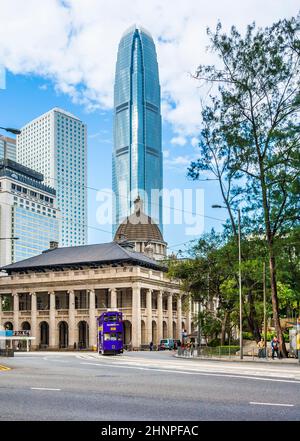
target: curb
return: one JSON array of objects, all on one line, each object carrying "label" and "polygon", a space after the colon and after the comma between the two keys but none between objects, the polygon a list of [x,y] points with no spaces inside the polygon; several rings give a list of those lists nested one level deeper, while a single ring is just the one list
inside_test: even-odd
[{"label": "curb", "polygon": [[176,354],[172,355],[177,358],[189,360],[193,360],[202,361],[200,360],[209,361],[218,361],[234,363],[245,363],[268,364],[289,366],[298,366],[300,369],[300,364],[296,358],[295,361],[287,362],[269,359],[267,360],[260,359],[262,360],[252,360],[242,359],[244,360],[236,359],[221,358],[213,357],[186,357]]}]

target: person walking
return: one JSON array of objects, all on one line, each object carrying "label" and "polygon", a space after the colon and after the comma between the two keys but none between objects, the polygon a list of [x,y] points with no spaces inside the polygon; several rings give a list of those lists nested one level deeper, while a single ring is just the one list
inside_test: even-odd
[{"label": "person walking", "polygon": [[264,340],[262,337],[260,341],[259,341],[257,345],[258,349],[258,357],[260,358],[264,358],[265,356],[265,350],[264,352],[265,346]]},{"label": "person walking", "polygon": [[149,345],[150,352],[151,351],[153,351],[153,342],[151,341]]},{"label": "person walking", "polygon": [[277,358],[281,358],[279,347],[279,341],[276,335],[275,335],[272,340],[271,342],[272,354],[272,358],[274,361],[274,356],[276,352]]},{"label": "person walking", "polygon": [[194,355],[194,344],[192,341],[190,345],[190,349],[191,357],[195,356]]}]

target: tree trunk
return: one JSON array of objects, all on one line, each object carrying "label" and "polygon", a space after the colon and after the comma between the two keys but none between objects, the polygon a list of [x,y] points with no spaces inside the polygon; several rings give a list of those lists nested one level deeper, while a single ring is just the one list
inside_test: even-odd
[{"label": "tree trunk", "polygon": [[280,323],[279,312],[277,289],[276,270],[276,264],[273,246],[274,237],[274,233],[271,228],[270,215],[269,205],[267,195],[267,190],[265,177],[265,173],[262,156],[260,154],[259,149],[257,149],[258,153],[260,172],[261,173],[260,178],[262,194],[262,198],[264,214],[265,223],[266,235],[269,251],[270,280],[272,301],[273,314],[273,318],[275,323],[275,328],[277,336],[280,342],[280,350],[283,356],[287,358],[287,352],[283,334]]},{"label": "tree trunk", "polygon": [[277,294],[276,271],[276,264],[275,257],[273,254],[273,247],[272,243],[269,243],[269,255],[270,275],[271,289],[272,301],[273,315],[276,333],[280,343],[280,350],[283,356],[287,358],[287,352],[283,334],[280,323],[279,312],[278,298]]},{"label": "tree trunk", "polygon": [[225,310],[224,312],[224,316],[222,320],[221,331],[221,346],[224,346],[225,344],[225,340],[226,328],[229,315],[229,312]]},{"label": "tree trunk", "polygon": [[257,343],[261,340],[261,336],[259,328],[259,326],[256,315],[255,303],[254,302],[254,297],[251,290],[249,290],[248,298],[249,306],[249,314],[247,317],[250,330],[254,338]]}]

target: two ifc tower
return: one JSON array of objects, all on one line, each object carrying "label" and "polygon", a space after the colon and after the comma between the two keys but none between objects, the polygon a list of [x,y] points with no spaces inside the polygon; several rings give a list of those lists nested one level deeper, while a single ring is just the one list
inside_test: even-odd
[{"label": "two ifc tower", "polygon": [[[119,44],[116,67],[114,90],[114,143],[112,163],[112,187],[115,195],[114,218],[114,228],[115,240],[125,239],[130,242],[134,242],[136,251],[144,252],[151,241],[155,258],[164,257],[166,245],[162,236],[162,202],[161,193],[163,182],[161,132],[160,88],[156,50],[154,42],[149,32],[142,28],[134,25],[124,33]],[[145,206],[143,211],[143,201]]]}]

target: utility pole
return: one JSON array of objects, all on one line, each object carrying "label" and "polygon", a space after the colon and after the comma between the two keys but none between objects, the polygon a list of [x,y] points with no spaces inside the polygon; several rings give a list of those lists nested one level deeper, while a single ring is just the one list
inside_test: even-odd
[{"label": "utility pole", "polygon": [[240,359],[243,359],[243,327],[242,306],[242,286],[241,265],[241,220],[240,209],[238,209],[238,232],[239,252],[239,305],[240,325]]},{"label": "utility pole", "polygon": [[201,306],[200,299],[198,299],[198,323],[197,332],[198,348],[197,352],[199,357],[201,354],[201,325],[200,320]]}]

